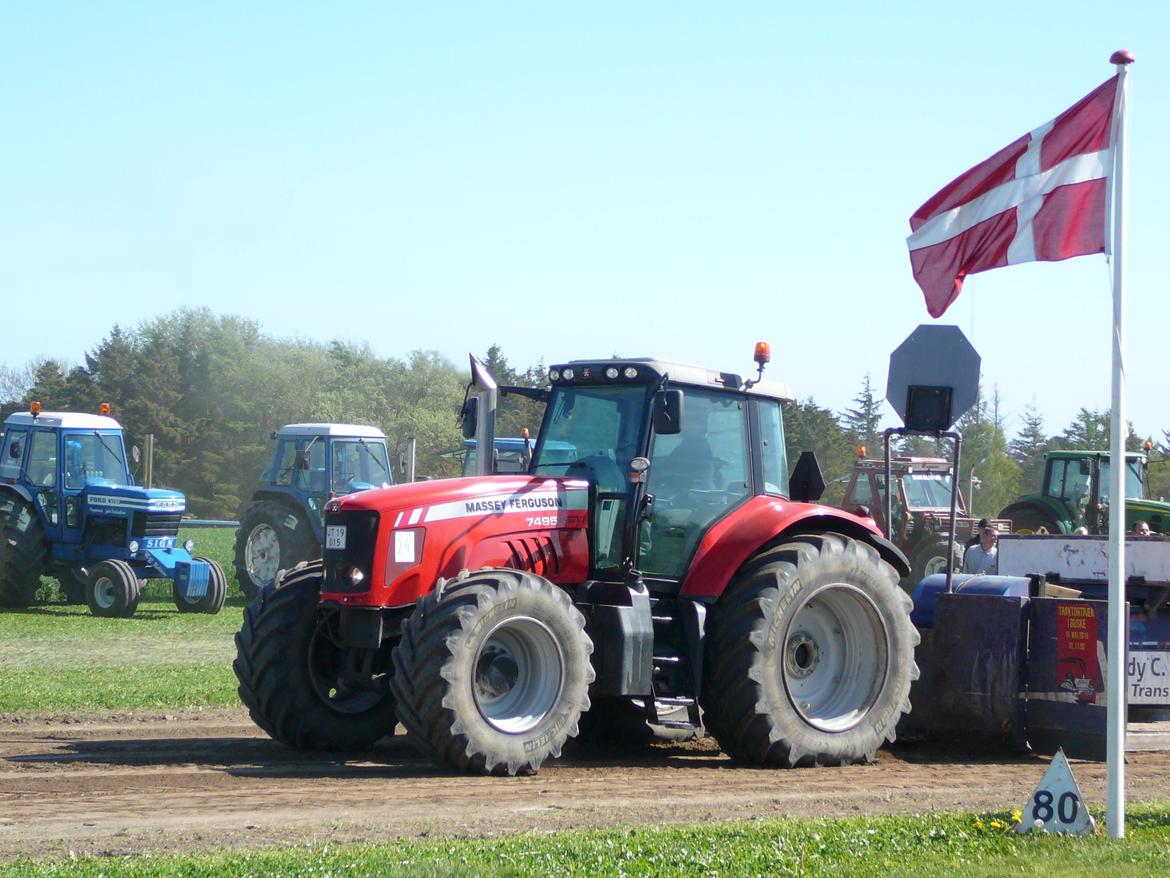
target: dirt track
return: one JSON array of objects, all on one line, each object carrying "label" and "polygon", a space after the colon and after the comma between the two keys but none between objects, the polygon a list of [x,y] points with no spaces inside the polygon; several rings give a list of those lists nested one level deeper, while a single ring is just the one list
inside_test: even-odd
[{"label": "dirt track", "polygon": [[[1037,758],[956,760],[944,753],[907,747],[882,753],[876,765],[814,770],[766,771],[732,766],[711,741],[560,760],[547,764],[537,777],[506,779],[453,776],[416,757],[400,738],[343,761],[286,750],[261,735],[241,710],[158,716],[108,716],[84,720],[0,718],[0,858],[73,852],[78,854],[257,846],[292,842],[374,840],[430,834],[478,835],[539,829],[793,816],[964,809],[1005,809],[1022,805],[1044,771],[1045,761]],[[1130,801],[1165,798],[1170,787],[1170,761],[1165,754],[1133,754],[1127,772]],[[1104,802],[1104,765],[1074,762],[1074,770],[1091,805]]]}]

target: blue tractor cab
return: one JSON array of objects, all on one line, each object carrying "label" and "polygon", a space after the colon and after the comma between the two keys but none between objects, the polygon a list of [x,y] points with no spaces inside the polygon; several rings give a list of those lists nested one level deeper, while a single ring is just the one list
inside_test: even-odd
[{"label": "blue tractor cab", "polygon": [[[535,442],[527,438],[498,438],[494,438],[495,458],[494,473],[500,474],[527,472]],[[577,449],[572,443],[549,439],[544,446],[544,461],[551,463],[571,463],[577,459]],[[442,456],[452,456],[461,460],[461,472],[463,476],[476,476],[477,456],[477,445],[475,439],[464,439],[462,449]]]},{"label": "blue tractor cab", "polygon": [[94,616],[128,616],[134,614],[145,579],[171,579],[173,597],[180,611],[214,613],[224,606],[226,578],[214,561],[191,557],[192,544],[179,545],[177,535],[186,500],[179,491],[136,487],[129,469],[121,425],[104,413],[42,412],[35,402],[29,412],[8,416],[0,449],[0,607],[25,607],[33,601],[42,575],[57,576],[67,602],[87,602]]},{"label": "blue tractor cab", "polygon": [[304,423],[287,425],[272,435],[276,445],[248,507],[241,514],[235,545],[235,566],[242,593],[251,600],[264,586],[274,581],[278,571],[321,556],[324,537],[324,507],[330,498],[393,484],[384,432],[374,427],[354,424]]}]

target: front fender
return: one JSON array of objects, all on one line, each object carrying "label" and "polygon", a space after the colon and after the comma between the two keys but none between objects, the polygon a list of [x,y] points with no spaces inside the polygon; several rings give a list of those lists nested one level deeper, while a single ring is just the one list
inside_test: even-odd
[{"label": "front fender", "polygon": [[11,493],[29,503],[34,503],[34,495],[25,486],[16,484],[0,485],[0,497],[7,493]]}]

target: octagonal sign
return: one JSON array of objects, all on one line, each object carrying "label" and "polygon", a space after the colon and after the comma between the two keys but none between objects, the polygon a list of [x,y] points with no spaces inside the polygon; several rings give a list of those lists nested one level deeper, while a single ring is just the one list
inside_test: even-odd
[{"label": "octagonal sign", "polygon": [[887,385],[886,398],[909,429],[924,432],[947,431],[976,402],[978,395],[981,358],[957,326],[924,324],[917,327],[891,354]]}]

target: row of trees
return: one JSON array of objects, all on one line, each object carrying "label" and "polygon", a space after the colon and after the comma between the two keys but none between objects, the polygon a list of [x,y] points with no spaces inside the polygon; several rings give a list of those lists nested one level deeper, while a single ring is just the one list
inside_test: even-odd
[{"label": "row of trees", "polygon": [[[156,436],[155,481],[184,491],[191,513],[203,517],[234,517],[249,494],[271,451],[271,433],[286,423],[309,421],[366,423],[383,428],[394,462],[404,452],[409,436],[418,439],[417,472],[438,477],[457,474],[458,462],[447,454],[462,444],[457,417],[469,376],[434,352],[415,351],[403,359],[377,357],[366,347],[273,339],[262,334],[255,322],[202,310],[182,310],[128,330],[116,327],[75,367],[51,358],[16,369],[0,367],[0,417],[38,400],[46,409],[96,411],[101,402],[109,402],[133,444],[149,433]],[[1084,409],[1061,433],[1047,434],[1039,411],[1027,409],[1018,435],[1008,439],[998,394],[984,395],[957,425],[963,436],[962,487],[976,514],[992,516],[1019,494],[1039,487],[1045,451],[1057,448],[1107,448],[1109,415]],[[809,399],[790,404],[785,411],[789,460],[794,461],[801,450],[815,450],[828,484],[827,501],[839,501],[859,446],[865,446],[870,456],[880,456],[882,444],[881,400],[867,374],[852,407],[838,414]],[[531,401],[509,396],[501,406],[496,434],[515,436],[526,426],[536,435],[541,408]],[[544,386],[543,364],[517,370],[494,345],[483,360],[500,384]],[[927,438],[912,437],[896,444],[897,453],[944,457],[948,451]],[[1151,486],[1154,496],[1170,494],[1170,467],[1151,468]],[[1162,434],[1155,457],[1165,457],[1170,434]],[[1130,448],[1139,448],[1143,440],[1130,433]]]}]

